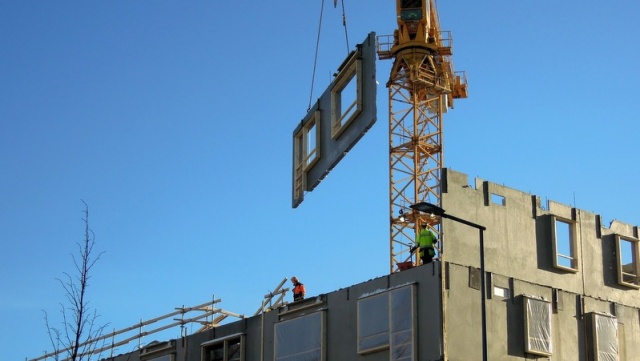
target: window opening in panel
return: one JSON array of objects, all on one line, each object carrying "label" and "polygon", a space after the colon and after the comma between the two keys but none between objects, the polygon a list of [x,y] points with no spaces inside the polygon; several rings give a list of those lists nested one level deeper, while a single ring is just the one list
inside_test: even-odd
[{"label": "window opening in panel", "polygon": [[506,204],[506,198],[503,196],[493,193],[492,192],[490,197],[492,203],[495,204],[503,206],[507,205]]},{"label": "window opening in panel", "polygon": [[554,267],[570,271],[576,271],[578,268],[578,264],[576,254],[577,244],[575,228],[577,224],[573,221],[557,217],[552,218],[553,225],[552,229],[553,233]]},{"label": "window opening in panel", "polygon": [[307,153],[306,162],[306,166],[312,163],[316,158],[317,154],[316,149],[317,145],[316,138],[316,128],[314,123],[309,128],[309,129],[306,133],[306,155]]},{"label": "window opening in panel", "polygon": [[166,342],[153,342],[149,344],[145,347],[141,349],[140,354],[140,361],[175,361],[176,358],[175,353],[175,340],[171,340]]},{"label": "window opening in panel", "polygon": [[415,337],[414,326],[414,304],[413,287],[405,287],[393,290],[390,294],[391,317],[390,328],[390,361],[409,361],[414,360],[414,341]]},{"label": "window opening in panel", "polygon": [[309,360],[320,361],[324,361],[323,347],[324,343],[323,334],[323,312],[317,312],[312,314],[281,322],[275,325],[275,342],[274,347],[275,361],[305,361]]},{"label": "window opening in panel", "polygon": [[314,114],[313,120],[308,122],[303,129],[303,156],[304,170],[307,171],[320,159],[320,118],[321,116],[320,111],[315,111]]},{"label": "window opening in panel", "polygon": [[611,316],[596,313],[592,313],[591,316],[591,326],[590,324],[592,359],[595,361],[619,361],[618,327],[618,323],[616,318]]},{"label": "window opening in panel", "polygon": [[509,288],[500,287],[498,286],[494,286],[493,290],[493,294],[498,297],[505,298],[510,298],[510,292]]},{"label": "window opening in panel", "polygon": [[313,117],[294,135],[295,159],[296,169],[307,172],[320,158],[320,111],[315,111]]},{"label": "window opening in panel", "polygon": [[618,276],[620,284],[636,288],[640,288],[640,282],[639,273],[640,267],[638,253],[638,240],[618,236],[618,240],[617,244],[618,250]]},{"label": "window opening in panel", "polygon": [[372,296],[359,300],[357,313],[358,319],[358,353],[366,353],[388,348],[389,344],[389,300],[387,292]]},{"label": "window opening in panel", "polygon": [[357,81],[354,81],[356,78],[354,73],[345,85],[340,92],[340,113],[342,119],[348,119],[357,109]]},{"label": "window opening in panel", "polygon": [[243,345],[244,341],[244,337],[241,335],[236,335],[238,336],[227,337],[216,340],[209,341],[202,345],[202,361],[244,361]]},{"label": "window opening in panel", "polygon": [[537,355],[548,356],[552,354],[551,310],[551,304],[546,300],[528,297],[524,297],[525,305],[525,352]]},{"label": "window opening in panel", "polygon": [[302,128],[294,135],[294,173],[293,177],[294,189],[294,199],[301,200],[307,187],[307,174],[312,167],[320,160],[320,124],[321,110],[316,110],[312,118],[306,122]]},{"label": "window opening in panel", "polygon": [[390,361],[415,361],[415,296],[413,286],[407,286],[363,298],[358,301],[358,342],[357,349],[359,354],[366,354],[388,349],[390,353]]},{"label": "window opening in panel", "polygon": [[342,133],[360,113],[362,109],[361,68],[361,60],[356,59],[356,53],[354,53],[351,58],[347,61],[347,65],[341,70],[336,79],[336,83],[331,92],[332,121],[331,132],[332,139],[338,138]]}]

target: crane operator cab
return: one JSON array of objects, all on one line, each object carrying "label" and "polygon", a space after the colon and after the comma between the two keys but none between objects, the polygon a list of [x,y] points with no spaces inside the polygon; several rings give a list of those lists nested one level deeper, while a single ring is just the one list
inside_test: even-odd
[{"label": "crane operator cab", "polygon": [[435,44],[435,39],[434,34],[430,34],[432,31],[431,19],[429,9],[431,0],[396,0],[398,29],[394,31],[394,47],[423,47],[428,44]]}]

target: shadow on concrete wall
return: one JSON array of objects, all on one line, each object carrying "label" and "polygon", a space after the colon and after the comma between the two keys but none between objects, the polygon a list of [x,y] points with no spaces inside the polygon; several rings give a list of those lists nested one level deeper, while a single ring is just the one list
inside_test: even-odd
[{"label": "shadow on concrete wall", "polygon": [[523,322],[524,318],[523,309],[523,296],[519,295],[505,300],[507,308],[507,353],[511,356],[524,357],[524,333]]}]

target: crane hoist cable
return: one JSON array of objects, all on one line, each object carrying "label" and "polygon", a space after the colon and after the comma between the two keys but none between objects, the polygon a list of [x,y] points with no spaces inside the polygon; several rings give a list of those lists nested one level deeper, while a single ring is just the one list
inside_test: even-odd
[{"label": "crane hoist cable", "polygon": [[[343,25],[345,33],[345,37],[347,50],[347,54],[349,54],[350,49],[349,45],[347,28],[346,13],[345,11],[344,0],[341,0],[342,10],[342,15]],[[337,0],[334,0],[334,8],[337,7]]]},{"label": "crane hoist cable", "polygon": [[319,20],[317,37],[316,44],[315,52],[313,69],[312,74],[311,86],[309,99],[309,103],[307,111],[311,110],[311,105],[312,101],[315,76],[317,64],[318,54],[320,39],[322,23],[323,12],[324,6],[324,0],[321,1],[321,6]]},{"label": "crane hoist cable", "polygon": [[[311,86],[308,106],[307,111],[311,109],[313,94],[317,64],[321,32],[322,28],[322,24],[325,0],[321,0],[321,5],[316,43],[315,53],[314,58],[314,62],[312,74]],[[344,4],[344,0],[341,0],[342,14],[342,21],[344,29],[346,44],[347,56],[350,51],[347,28],[346,13]],[[334,8],[337,8],[337,1],[339,0],[334,0]]]}]

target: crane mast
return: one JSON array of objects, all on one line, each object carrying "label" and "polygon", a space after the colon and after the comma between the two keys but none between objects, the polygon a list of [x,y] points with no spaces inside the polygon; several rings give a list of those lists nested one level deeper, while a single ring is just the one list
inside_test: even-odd
[{"label": "crane mast", "polygon": [[426,223],[434,232],[439,233],[439,220],[413,210],[408,206],[424,201],[441,206],[441,176],[443,165],[443,134],[442,119],[448,108],[453,108],[453,98],[467,98],[467,85],[464,73],[458,74],[453,70],[450,32],[444,32],[440,30],[435,0],[396,0],[397,20],[398,26],[392,37],[388,37],[386,43],[379,39],[379,58],[394,60],[387,85],[389,94],[390,223],[390,268],[392,273],[420,262],[410,250],[414,244],[419,227]]}]

